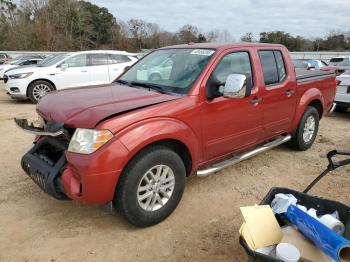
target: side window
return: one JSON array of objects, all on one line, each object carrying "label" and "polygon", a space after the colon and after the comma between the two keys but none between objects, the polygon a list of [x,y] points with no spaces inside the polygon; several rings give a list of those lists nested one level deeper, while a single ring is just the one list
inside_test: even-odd
[{"label": "side window", "polygon": [[263,71],[264,81],[266,86],[271,85],[273,85],[281,82],[285,79],[287,75],[285,65],[282,54],[280,51],[259,51],[259,55]]},{"label": "side window", "polygon": [[126,63],[131,61],[132,60],[128,57],[124,55],[110,54],[109,57],[109,64],[113,64]]},{"label": "side window", "polygon": [[281,52],[279,51],[274,51],[274,53],[277,65],[278,72],[279,78],[279,82],[283,82],[286,77],[287,76],[286,71],[284,60]]},{"label": "side window", "polygon": [[68,64],[69,67],[82,67],[87,66],[87,57],[84,53],[83,55],[78,55],[70,58],[63,62],[64,64]]},{"label": "side window", "polygon": [[90,57],[90,66],[95,66],[108,65],[108,55],[106,54],[91,54]]},{"label": "side window", "polygon": [[224,85],[228,76],[231,74],[244,74],[247,78],[247,87],[251,89],[253,86],[253,77],[251,64],[250,57],[248,52],[234,52],[236,53],[231,53],[225,56],[220,62],[214,71],[211,77],[211,81],[218,81]]},{"label": "side window", "polygon": [[259,55],[261,62],[261,66],[262,66],[265,85],[271,85],[275,84],[279,82],[279,77],[276,63],[273,51],[259,51]]}]

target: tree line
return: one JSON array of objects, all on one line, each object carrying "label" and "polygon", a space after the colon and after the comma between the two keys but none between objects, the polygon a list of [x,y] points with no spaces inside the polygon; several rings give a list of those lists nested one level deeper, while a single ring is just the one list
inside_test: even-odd
[{"label": "tree line", "polygon": [[[59,51],[71,51],[95,49],[115,49],[133,51],[139,51],[143,49],[152,49],[175,44],[194,42],[234,42],[232,35],[226,30],[213,30],[204,32],[193,25],[184,25],[175,32],[170,32],[162,29],[158,24],[150,23],[140,19],[131,19],[125,22],[113,16],[106,8],[98,6],[86,1],[70,0],[26,0],[19,6],[12,0],[0,0],[0,50]],[[330,32],[328,36],[324,38],[309,39],[299,36],[293,36],[288,33],[280,31],[261,32],[256,39],[252,33],[245,33],[239,40],[247,42],[280,43],[285,45],[291,51],[335,51],[350,50],[350,32]]]}]

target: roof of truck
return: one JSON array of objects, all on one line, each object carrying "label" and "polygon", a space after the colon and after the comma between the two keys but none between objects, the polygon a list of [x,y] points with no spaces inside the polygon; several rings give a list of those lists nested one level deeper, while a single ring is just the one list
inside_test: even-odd
[{"label": "roof of truck", "polygon": [[259,43],[245,42],[241,42],[239,43],[190,43],[186,44],[176,45],[165,47],[162,49],[175,48],[193,48],[214,49],[225,49],[239,47],[258,47],[267,48],[276,47],[280,48],[283,47],[284,49],[284,46],[279,44]]}]

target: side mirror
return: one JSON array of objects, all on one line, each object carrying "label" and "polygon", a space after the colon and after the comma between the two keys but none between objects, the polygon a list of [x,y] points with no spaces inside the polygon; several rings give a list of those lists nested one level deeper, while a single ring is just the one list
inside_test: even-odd
[{"label": "side mirror", "polygon": [[127,66],[124,68],[124,72],[128,71],[131,67],[132,66]]},{"label": "side mirror", "polygon": [[64,71],[68,69],[69,65],[65,63],[63,63],[63,65],[62,63],[60,67],[62,72],[63,71]]},{"label": "side mirror", "polygon": [[223,92],[223,96],[226,98],[243,98],[248,96],[247,91],[247,79],[245,75],[239,74],[230,74],[227,78],[224,88]]}]

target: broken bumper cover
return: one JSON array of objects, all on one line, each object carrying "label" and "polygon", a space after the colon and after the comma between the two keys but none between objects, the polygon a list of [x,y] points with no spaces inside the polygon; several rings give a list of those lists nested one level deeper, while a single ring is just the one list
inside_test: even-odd
[{"label": "broken bumper cover", "polygon": [[21,161],[21,165],[23,169],[26,173],[40,188],[50,195],[57,199],[62,200],[67,200],[68,198],[64,192],[64,187],[60,179],[61,174],[67,162],[65,156],[64,152],[66,148],[66,144],[57,140],[49,137],[45,137],[36,142],[36,144],[23,156]]},{"label": "broken bumper cover", "polygon": [[114,197],[116,184],[122,169],[125,164],[125,160],[129,152],[126,148],[120,141],[116,139],[105,145],[103,149],[87,155],[69,152],[67,150],[69,142],[69,135],[67,130],[61,127],[59,123],[47,123],[42,127],[37,127],[32,124],[28,124],[28,120],[20,120],[16,119],[15,121],[18,126],[25,131],[39,136],[40,137],[32,148],[23,157],[21,162],[23,170],[47,193],[59,200],[72,199],[82,203],[91,204],[105,204],[111,201]]}]

